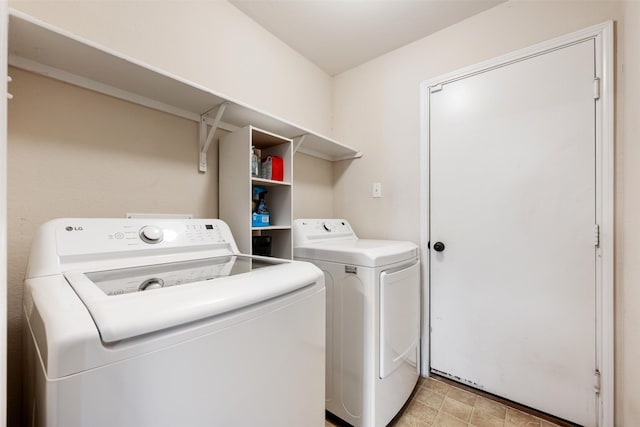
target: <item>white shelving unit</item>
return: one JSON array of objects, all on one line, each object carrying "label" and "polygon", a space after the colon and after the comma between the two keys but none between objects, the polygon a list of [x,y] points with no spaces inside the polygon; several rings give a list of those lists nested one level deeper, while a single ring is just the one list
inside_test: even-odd
[{"label": "white shelving unit", "polygon": [[359,151],[332,139],[256,109],[202,86],[176,76],[61,29],[16,10],[9,9],[9,29],[8,44],[10,65],[82,87],[201,123],[200,142],[201,154],[199,168],[203,173],[207,169],[206,154],[216,128],[232,131],[250,125],[258,127],[293,140],[294,150],[323,159],[333,161],[357,158],[362,155]]},{"label": "white shelving unit", "polygon": [[[293,153],[292,140],[251,126],[247,126],[221,137],[219,145],[219,217],[229,225],[241,252],[246,253],[253,253],[253,236],[271,236],[271,256],[292,259],[292,207]],[[251,172],[251,146],[261,150],[262,157],[269,155],[280,156],[283,160],[283,182],[252,177]],[[252,227],[252,196],[255,185],[267,188],[266,202],[270,215],[270,225],[266,227]]]}]

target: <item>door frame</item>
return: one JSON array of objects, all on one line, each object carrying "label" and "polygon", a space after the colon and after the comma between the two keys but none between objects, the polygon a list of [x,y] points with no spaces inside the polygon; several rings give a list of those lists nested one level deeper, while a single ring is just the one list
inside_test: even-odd
[{"label": "door frame", "polygon": [[8,6],[6,1],[0,1],[0,8],[0,397],[0,427],[6,426],[7,406],[7,309],[8,302],[7,283],[7,180],[7,106],[8,65],[7,61],[8,49]]},{"label": "door frame", "polygon": [[429,160],[430,138],[429,105],[431,88],[482,73],[587,40],[595,40],[596,76],[600,79],[599,96],[596,108],[596,220],[599,225],[599,245],[596,249],[596,350],[596,368],[600,373],[600,389],[596,406],[598,427],[614,427],[614,209],[614,43],[613,20],[603,23],[547,41],[422,82],[420,86],[421,110],[420,149],[420,237],[423,281],[421,350],[421,374],[428,378],[430,367],[429,336],[430,328],[430,272],[428,244],[430,238],[429,231]]}]

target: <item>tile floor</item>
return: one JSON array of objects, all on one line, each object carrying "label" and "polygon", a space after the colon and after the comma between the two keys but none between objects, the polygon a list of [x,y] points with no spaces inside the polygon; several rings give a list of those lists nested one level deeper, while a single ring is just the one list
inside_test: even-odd
[{"label": "tile floor", "polygon": [[[433,378],[425,379],[421,378],[417,389],[409,403],[405,408],[401,415],[391,426],[398,427],[421,427],[425,426],[442,427],[558,427],[557,425],[522,412],[494,401]],[[328,419],[325,423],[325,427],[339,426]]]}]

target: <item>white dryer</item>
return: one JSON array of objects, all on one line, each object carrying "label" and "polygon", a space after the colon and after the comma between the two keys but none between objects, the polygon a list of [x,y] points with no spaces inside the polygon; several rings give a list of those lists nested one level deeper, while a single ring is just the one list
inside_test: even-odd
[{"label": "white dryer", "polygon": [[54,427],[267,426],[324,426],[325,310],[325,290],[321,270],[308,263],[240,255],[228,226],[220,220],[80,219],[57,219],[42,225],[34,238],[25,283],[24,308],[27,356],[26,388],[28,396],[29,425]]},{"label": "white dryer", "polygon": [[327,292],[327,309],[326,410],[357,427],[385,426],[393,419],[409,398],[419,378],[420,298],[420,270],[418,248],[413,242],[359,239],[345,219],[299,219],[294,222],[294,255],[295,259],[313,262],[324,272]]}]

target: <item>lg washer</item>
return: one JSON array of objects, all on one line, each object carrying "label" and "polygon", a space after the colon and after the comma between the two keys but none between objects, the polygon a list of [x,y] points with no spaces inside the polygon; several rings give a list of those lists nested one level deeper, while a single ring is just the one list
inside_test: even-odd
[{"label": "lg washer", "polygon": [[310,263],[240,255],[227,224],[217,219],[172,220],[160,219],[57,219],[42,225],[34,237],[25,283],[24,306],[29,425],[55,427],[294,426],[324,426],[325,316],[325,290],[322,272]]}]

